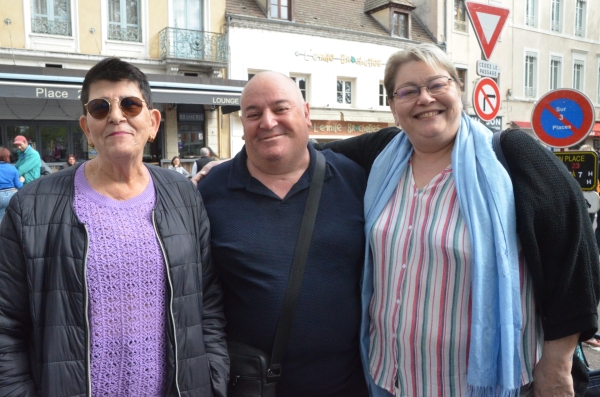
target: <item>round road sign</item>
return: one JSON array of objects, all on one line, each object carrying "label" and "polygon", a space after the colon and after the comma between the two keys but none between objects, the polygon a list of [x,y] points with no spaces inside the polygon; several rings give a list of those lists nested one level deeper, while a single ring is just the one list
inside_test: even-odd
[{"label": "round road sign", "polygon": [[475,85],[473,92],[473,105],[476,113],[479,118],[487,122],[494,120],[500,109],[501,100],[499,88],[494,80],[486,77],[478,80]]},{"label": "round road sign", "polygon": [[550,92],[541,97],[533,110],[531,120],[532,129],[538,138],[547,145],[557,148],[564,148],[572,146],[584,140],[593,128],[595,116],[594,107],[591,101],[586,95],[579,91],[570,89],[558,89]]}]

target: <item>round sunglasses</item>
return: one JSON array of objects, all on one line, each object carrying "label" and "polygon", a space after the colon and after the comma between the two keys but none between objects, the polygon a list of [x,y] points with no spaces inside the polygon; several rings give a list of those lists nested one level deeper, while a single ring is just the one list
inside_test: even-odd
[{"label": "round sunglasses", "polygon": [[[95,119],[101,120],[107,117],[111,108],[111,102],[104,98],[92,99],[87,103],[84,106],[88,113]],[[119,108],[126,117],[134,117],[139,115],[142,111],[145,100],[133,96],[122,98],[119,102]]]}]

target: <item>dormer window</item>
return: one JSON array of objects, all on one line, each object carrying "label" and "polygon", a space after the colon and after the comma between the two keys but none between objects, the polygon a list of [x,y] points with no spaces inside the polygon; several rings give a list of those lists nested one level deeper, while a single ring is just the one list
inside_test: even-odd
[{"label": "dormer window", "polygon": [[290,20],[290,4],[291,0],[270,0],[270,17],[276,19]]},{"label": "dormer window", "polygon": [[409,14],[402,12],[393,12],[392,31],[392,35],[403,38],[408,38],[409,36],[408,32],[409,20]]},{"label": "dormer window", "polygon": [[411,30],[412,12],[416,7],[412,4],[411,0],[366,0],[364,9],[366,13],[372,17],[394,37],[405,39],[411,39]]}]

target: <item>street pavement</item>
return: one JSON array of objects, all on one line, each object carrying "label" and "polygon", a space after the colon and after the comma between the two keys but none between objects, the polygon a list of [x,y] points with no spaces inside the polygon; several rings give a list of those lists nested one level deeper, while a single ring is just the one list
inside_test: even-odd
[{"label": "street pavement", "polygon": [[594,348],[587,344],[583,343],[583,351],[590,367],[590,369],[600,369],[600,347],[598,347]]}]

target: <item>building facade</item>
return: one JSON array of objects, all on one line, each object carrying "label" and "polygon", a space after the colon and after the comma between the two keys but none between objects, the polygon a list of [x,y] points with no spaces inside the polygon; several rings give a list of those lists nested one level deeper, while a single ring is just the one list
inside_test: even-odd
[{"label": "building facade", "polygon": [[144,161],[158,163],[177,155],[190,160],[197,158],[200,147],[209,146],[221,156],[229,157],[229,117],[223,115],[239,108],[239,97],[245,82],[226,79],[228,62],[227,35],[224,30],[225,3],[219,0],[0,0],[0,145],[12,148],[12,139],[17,135],[25,135],[41,154],[43,160],[56,166],[62,164],[71,152],[80,160],[93,158],[95,151],[89,147],[78,121],[82,111],[79,95],[82,81],[88,69],[105,57],[116,56],[135,65],[148,75],[153,95],[154,107],[162,112],[162,121],[157,139],[145,148]]},{"label": "building facade", "polygon": [[[272,70],[280,72],[294,79],[310,106],[312,126],[310,136],[321,141],[343,138],[377,130],[395,124],[387,103],[383,82],[385,63],[391,54],[409,45],[420,42],[436,42],[414,13],[415,6],[407,0],[371,0],[363,1],[329,0],[325,2],[314,0],[227,0],[226,16],[230,48],[229,77],[236,80],[247,80],[260,71]],[[243,147],[242,130],[239,113],[231,113],[231,139],[232,155]]]}]

